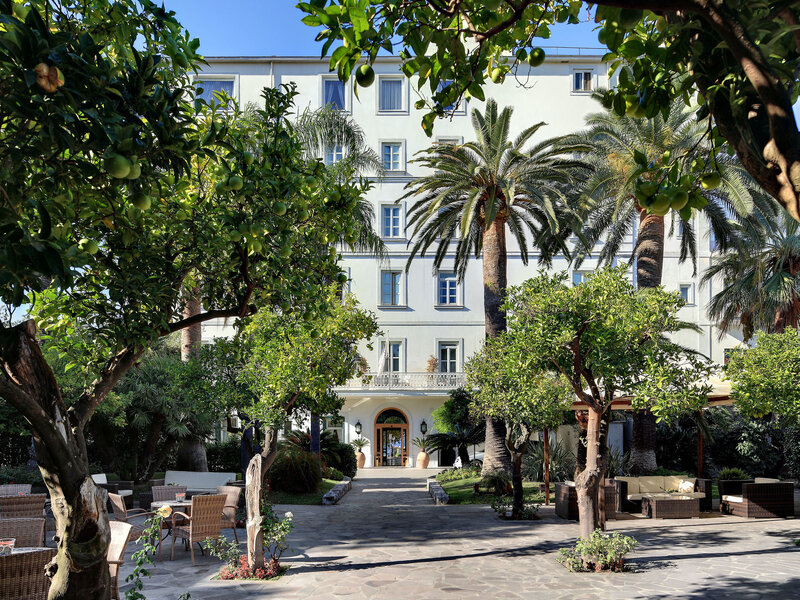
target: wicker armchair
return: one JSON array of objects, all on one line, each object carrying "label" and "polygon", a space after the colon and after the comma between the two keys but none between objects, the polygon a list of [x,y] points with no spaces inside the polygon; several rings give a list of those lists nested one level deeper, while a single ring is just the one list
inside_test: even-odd
[{"label": "wicker armchair", "polygon": [[728,514],[748,518],[765,518],[786,517],[795,516],[794,497],[794,484],[790,482],[779,482],[775,483],[742,483],[740,494],[723,494],[719,510],[724,514]]},{"label": "wicker armchair", "polygon": [[239,543],[236,527],[236,515],[242,488],[237,486],[219,486],[216,493],[226,495],[226,501],[223,512],[221,527],[233,529],[234,537],[237,544]]},{"label": "wicker armchair", "polygon": [[0,557],[0,598],[34,600],[47,600],[50,583],[49,579],[45,574],[45,567],[57,553],[56,549],[47,548],[28,552],[15,553],[9,556]]},{"label": "wicker armchair", "polygon": [[43,547],[44,530],[45,522],[44,516],[37,518],[20,518],[0,519],[0,538],[14,538],[16,547]]},{"label": "wicker armchair", "polygon": [[[199,543],[209,538],[216,539],[220,537],[222,524],[222,514],[227,498],[224,494],[210,495],[194,496],[191,501],[191,516],[178,511],[172,513],[172,535],[171,560],[174,560],[174,548],[176,539],[181,538],[191,551],[192,566],[195,566],[193,546],[195,542]],[[179,517],[186,519],[188,525],[181,525],[177,522]]]},{"label": "wicker armchair", "polygon": [[124,561],[126,548],[132,534],[133,526],[129,523],[118,521],[110,521],[111,538],[107,552],[107,559],[111,581],[111,587],[112,599],[119,600],[121,598],[118,585],[118,577],[120,568]]},{"label": "wicker armchair", "polygon": [[21,494],[26,495],[31,494],[32,484],[4,484],[0,486],[0,496],[16,496]]},{"label": "wicker armchair", "polygon": [[39,518],[44,516],[44,510],[47,494],[30,494],[32,495],[14,496],[4,496],[0,497],[0,518],[6,519],[11,518]]},{"label": "wicker armchair", "polygon": [[145,527],[145,523],[137,524],[131,522],[131,518],[151,516],[153,513],[140,508],[127,509],[124,499],[121,495],[109,493],[108,496],[113,512],[116,521],[132,525],[132,534],[135,540],[140,536]]}]

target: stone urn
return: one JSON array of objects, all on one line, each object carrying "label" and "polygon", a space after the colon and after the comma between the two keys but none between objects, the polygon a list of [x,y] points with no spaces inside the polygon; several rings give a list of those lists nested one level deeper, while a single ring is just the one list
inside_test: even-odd
[{"label": "stone urn", "polygon": [[416,464],[417,468],[427,469],[430,461],[430,457],[426,451],[420,451],[416,458]]},{"label": "stone urn", "polygon": [[364,467],[366,460],[366,455],[362,452],[359,450],[354,454],[356,454],[357,462],[357,468],[360,469]]}]

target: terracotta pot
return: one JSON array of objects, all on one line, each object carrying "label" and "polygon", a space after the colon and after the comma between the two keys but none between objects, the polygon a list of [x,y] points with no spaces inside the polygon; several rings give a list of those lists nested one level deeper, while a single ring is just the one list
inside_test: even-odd
[{"label": "terracotta pot", "polygon": [[356,451],[357,464],[357,468],[360,469],[364,467],[366,460],[366,458],[365,454],[360,451]]},{"label": "terracotta pot", "polygon": [[422,451],[418,453],[416,460],[416,464],[417,468],[421,468],[424,469],[428,467],[430,460],[430,456],[426,452]]}]

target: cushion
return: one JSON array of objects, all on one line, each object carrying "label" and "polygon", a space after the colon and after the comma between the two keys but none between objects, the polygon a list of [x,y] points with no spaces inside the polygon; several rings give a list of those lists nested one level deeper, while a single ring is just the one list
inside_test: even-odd
[{"label": "cushion", "polygon": [[743,503],[743,496],[723,495],[721,499],[725,502]]},{"label": "cushion", "polygon": [[236,473],[216,472],[169,471],[165,473],[165,485],[178,485],[185,486],[193,492],[205,492],[216,493],[216,487],[227,485],[228,481],[235,481],[236,477]]},{"label": "cushion", "polygon": [[99,474],[95,474],[91,475],[92,479],[93,479],[94,483],[101,484],[106,484],[108,483],[107,478],[105,473],[101,473]]},{"label": "cushion", "polygon": [[639,482],[639,493],[659,493],[665,491],[664,484],[664,477],[660,476],[646,476],[638,478]]},{"label": "cushion", "polygon": [[640,492],[639,485],[639,478],[635,477],[616,477],[617,480],[627,482],[627,491],[629,495],[629,499],[631,494],[637,494]]},{"label": "cushion", "polygon": [[636,494],[629,494],[627,497],[628,500],[633,501],[638,501],[642,499],[643,495],[644,494],[638,493],[634,493]]},{"label": "cushion", "polygon": [[133,494],[133,490],[118,490],[117,494],[124,497],[128,496],[132,496]]},{"label": "cushion", "polygon": [[694,492],[695,484],[694,480],[681,480],[677,487],[677,491],[681,493],[689,493]]},{"label": "cushion", "polygon": [[684,476],[676,476],[664,476],[663,480],[664,489],[670,491],[678,491],[680,482],[687,478]]},{"label": "cushion", "polygon": [[758,484],[771,483],[778,483],[781,481],[780,480],[772,478],[765,478],[758,477],[754,478],[754,483]]}]

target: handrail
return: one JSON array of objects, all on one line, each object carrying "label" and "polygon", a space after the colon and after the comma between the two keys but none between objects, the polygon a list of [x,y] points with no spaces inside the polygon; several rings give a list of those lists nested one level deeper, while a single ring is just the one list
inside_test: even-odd
[{"label": "handrail", "polygon": [[465,376],[463,372],[436,372],[432,373],[426,372],[404,372],[376,373],[372,372],[350,380],[336,389],[345,390],[448,390],[465,385]]}]

